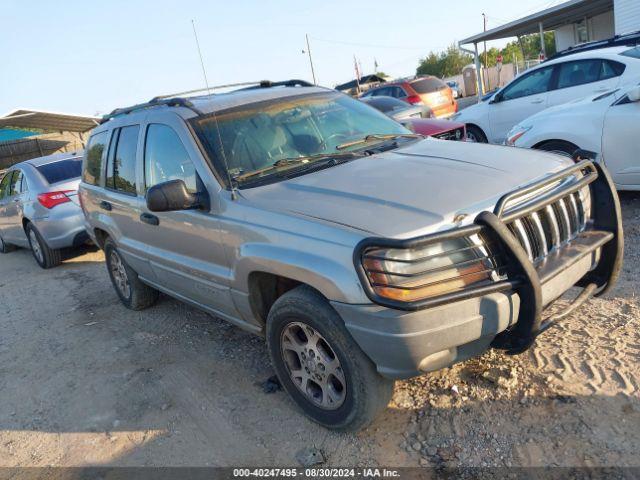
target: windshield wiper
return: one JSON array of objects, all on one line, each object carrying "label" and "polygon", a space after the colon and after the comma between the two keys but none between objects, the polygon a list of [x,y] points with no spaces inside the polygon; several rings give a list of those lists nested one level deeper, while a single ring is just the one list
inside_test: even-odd
[{"label": "windshield wiper", "polygon": [[423,136],[419,134],[370,134],[360,139],[340,144],[335,148],[338,150],[342,150],[356,145],[363,144],[378,140],[382,141],[391,139],[394,140],[398,138],[423,138]]},{"label": "windshield wiper", "polygon": [[362,156],[353,152],[344,152],[342,153],[327,153],[311,155],[307,156],[282,159],[278,160],[271,165],[257,170],[241,174],[234,177],[233,180],[241,182],[245,180],[253,177],[262,175],[271,171],[277,171],[286,167],[291,167],[299,165],[313,165],[322,160],[334,161],[341,158],[356,158]]}]

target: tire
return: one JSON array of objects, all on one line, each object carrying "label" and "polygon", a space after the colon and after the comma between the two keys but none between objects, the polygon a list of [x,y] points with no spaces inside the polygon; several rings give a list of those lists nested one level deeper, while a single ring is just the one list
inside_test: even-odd
[{"label": "tire", "polygon": [[579,147],[569,142],[560,140],[554,140],[543,143],[535,148],[537,149],[545,151],[568,157],[572,157],[574,152],[579,149]]},{"label": "tire", "polygon": [[46,242],[37,229],[33,224],[28,223],[25,230],[33,256],[39,266],[44,269],[49,269],[60,265],[62,261],[61,251],[57,249],[53,249],[48,246]]},{"label": "tire", "polygon": [[488,143],[487,137],[482,130],[478,127],[474,125],[467,125],[466,128],[467,137],[467,141],[478,143]]},{"label": "tire", "polygon": [[0,254],[5,254],[9,253],[14,250],[15,250],[15,246],[5,243],[2,237],[0,235]]},{"label": "tire", "polygon": [[158,300],[159,292],[145,284],[139,279],[138,275],[123,259],[115,244],[111,239],[107,238],[104,244],[104,248],[107,268],[112,284],[122,303],[128,308],[132,310],[143,310],[153,305]]},{"label": "tire", "polygon": [[[267,345],[272,362],[282,386],[308,417],[327,428],[344,431],[356,431],[370,424],[381,411],[385,409],[392,396],[394,382],[381,376],[369,358],[365,355],[346,329],[342,320],[323,296],[309,287],[301,286],[287,292],[276,301],[269,312],[267,322]],[[306,393],[302,390],[303,377]],[[290,372],[301,373],[297,377]]]}]

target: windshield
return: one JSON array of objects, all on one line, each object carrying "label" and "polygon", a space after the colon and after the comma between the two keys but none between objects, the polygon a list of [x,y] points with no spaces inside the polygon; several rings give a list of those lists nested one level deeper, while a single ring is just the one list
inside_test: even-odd
[{"label": "windshield", "polygon": [[333,92],[321,93],[282,98],[237,107],[211,115],[206,115],[192,120],[196,133],[212,161],[222,180],[227,181],[220,144],[222,143],[230,176],[240,185],[249,179],[255,182],[255,177],[276,176],[284,170],[306,170],[315,163],[330,158],[344,158],[346,153],[365,150],[374,144],[386,141],[388,136],[412,134],[407,129],[375,109],[345,95]]}]

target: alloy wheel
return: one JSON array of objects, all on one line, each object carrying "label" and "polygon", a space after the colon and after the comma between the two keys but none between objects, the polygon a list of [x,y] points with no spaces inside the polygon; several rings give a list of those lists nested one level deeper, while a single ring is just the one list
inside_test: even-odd
[{"label": "alloy wheel", "polygon": [[126,269],[120,256],[116,250],[112,250],[110,256],[110,270],[116,287],[123,297],[127,299],[130,297],[131,289]]},{"label": "alloy wheel", "polygon": [[40,264],[44,264],[44,256],[42,248],[40,244],[37,236],[34,230],[30,228],[29,235],[29,242],[33,253],[35,257]]},{"label": "alloy wheel", "polygon": [[346,379],[338,357],[326,339],[317,331],[303,322],[292,322],[285,326],[281,335],[281,353],[291,379],[296,386],[315,406],[328,410],[335,410],[343,404],[346,398]]}]

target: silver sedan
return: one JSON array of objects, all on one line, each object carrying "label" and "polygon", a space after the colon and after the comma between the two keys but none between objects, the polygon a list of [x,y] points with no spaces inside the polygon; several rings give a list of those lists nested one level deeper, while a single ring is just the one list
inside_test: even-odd
[{"label": "silver sedan", "polygon": [[0,180],[0,253],[7,253],[15,247],[30,248],[37,263],[43,268],[51,268],[61,263],[61,249],[74,246],[79,246],[87,241],[88,237],[83,224],[83,216],[78,197],[82,160],[82,155],[74,153],[63,153],[25,161],[12,166]]}]

